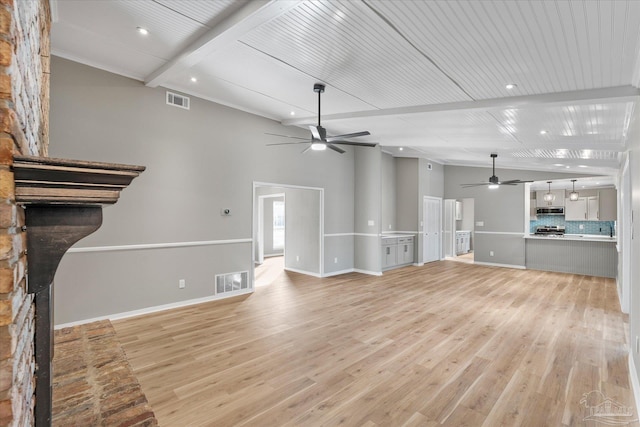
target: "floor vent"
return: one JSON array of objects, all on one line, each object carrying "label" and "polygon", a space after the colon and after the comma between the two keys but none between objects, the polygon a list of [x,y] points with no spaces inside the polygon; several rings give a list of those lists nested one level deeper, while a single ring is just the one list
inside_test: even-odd
[{"label": "floor vent", "polygon": [[248,271],[240,272],[217,275],[215,276],[216,286],[215,294],[220,294],[244,290],[248,288]]},{"label": "floor vent", "polygon": [[190,108],[190,98],[182,95],[167,91],[166,94],[166,104],[189,110]]}]

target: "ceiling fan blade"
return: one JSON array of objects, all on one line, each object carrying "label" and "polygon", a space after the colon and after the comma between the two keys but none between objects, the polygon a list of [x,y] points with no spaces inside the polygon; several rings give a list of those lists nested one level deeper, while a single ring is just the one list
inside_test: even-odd
[{"label": "ceiling fan blade", "polygon": [[464,184],[460,184],[461,186],[465,188],[470,187],[484,186],[488,185],[492,185],[493,183],[488,182],[484,182],[482,183],[478,183]]},{"label": "ceiling fan blade", "polygon": [[342,149],[330,143],[328,143],[327,146],[328,148],[337,152],[341,154],[345,153],[345,150]]},{"label": "ceiling fan blade", "polygon": [[337,140],[339,141],[333,141],[330,143],[337,144],[346,145],[359,146],[370,147],[374,147],[378,145],[378,143],[359,142],[349,141]]},{"label": "ceiling fan blade", "polygon": [[311,150],[311,144],[301,152],[303,154],[310,150]]},{"label": "ceiling fan blade", "polygon": [[308,138],[304,138],[292,136],[278,134],[270,133],[265,133],[265,135],[269,135],[274,136],[286,138],[296,139],[308,141]]},{"label": "ceiling fan blade", "polygon": [[311,126],[310,124],[309,128],[311,132],[314,139],[322,140],[320,139],[322,139],[319,131],[317,127],[315,126]]},{"label": "ceiling fan blade", "polygon": [[290,142],[276,143],[266,144],[266,146],[274,146],[283,145],[302,144],[310,142],[307,140],[303,141],[295,142]]},{"label": "ceiling fan blade", "polygon": [[339,140],[356,137],[365,136],[370,135],[370,132],[366,131],[361,131],[363,132],[359,132],[328,137],[326,139],[327,142],[335,142]]},{"label": "ceiling fan blade", "polygon": [[534,181],[525,181],[517,179],[513,179],[515,180],[510,180],[501,182],[500,184],[505,185],[514,185],[522,183],[532,182]]}]

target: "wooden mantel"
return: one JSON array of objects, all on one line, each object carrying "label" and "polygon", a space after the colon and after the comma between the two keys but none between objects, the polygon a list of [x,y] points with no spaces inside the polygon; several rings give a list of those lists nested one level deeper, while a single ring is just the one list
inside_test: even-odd
[{"label": "wooden mantel", "polygon": [[53,278],[63,255],[75,243],[98,229],[102,222],[102,205],[116,203],[122,190],[128,186],[146,167],[140,166],[27,156],[14,156],[13,166],[16,201],[24,206],[27,240],[28,276],[28,292],[34,294],[35,308],[35,337],[36,387],[35,422],[38,427],[51,425],[52,404],[51,363],[53,356],[53,315],[52,296]]}]

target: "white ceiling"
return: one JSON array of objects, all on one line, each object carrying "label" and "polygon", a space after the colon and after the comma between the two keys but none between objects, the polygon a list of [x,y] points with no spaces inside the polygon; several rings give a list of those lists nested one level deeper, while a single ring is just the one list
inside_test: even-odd
[{"label": "white ceiling", "polygon": [[[629,121],[638,119],[640,72],[640,1],[515,1],[466,1],[334,0],[330,1],[138,0],[53,0],[52,53],[143,81],[150,87],[163,86],[277,120],[286,125],[305,127],[316,122],[317,97],[312,88],[317,81],[328,85],[322,99],[322,123],[330,135],[369,130],[372,135],[358,140],[379,142],[384,150],[398,156],[422,156],[444,164],[490,166],[490,152],[498,153],[497,167],[615,175],[626,147]],[[148,28],[149,35],[138,34],[136,27]],[[280,142],[276,137],[264,136],[266,143]],[[508,82],[518,84],[512,91],[504,88]],[[338,155],[329,151],[304,155]],[[273,149],[300,149],[292,145]]]}]

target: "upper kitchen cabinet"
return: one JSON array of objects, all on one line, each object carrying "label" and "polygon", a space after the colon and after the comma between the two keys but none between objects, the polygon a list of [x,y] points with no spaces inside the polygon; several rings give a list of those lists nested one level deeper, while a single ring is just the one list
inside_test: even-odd
[{"label": "upper kitchen cabinet", "polygon": [[616,189],[608,188],[606,189],[599,189],[599,221],[617,221],[617,193]]},{"label": "upper kitchen cabinet", "polygon": [[559,207],[564,206],[565,202],[565,191],[562,189],[559,190],[551,190],[551,193],[554,197],[552,201],[545,201],[544,197],[549,191],[542,190],[536,191],[536,207]]},{"label": "upper kitchen cabinet", "polygon": [[567,198],[565,201],[565,221],[615,221],[617,214],[617,194],[615,189],[599,189],[595,195],[587,195],[580,197],[575,201],[571,201]]}]

